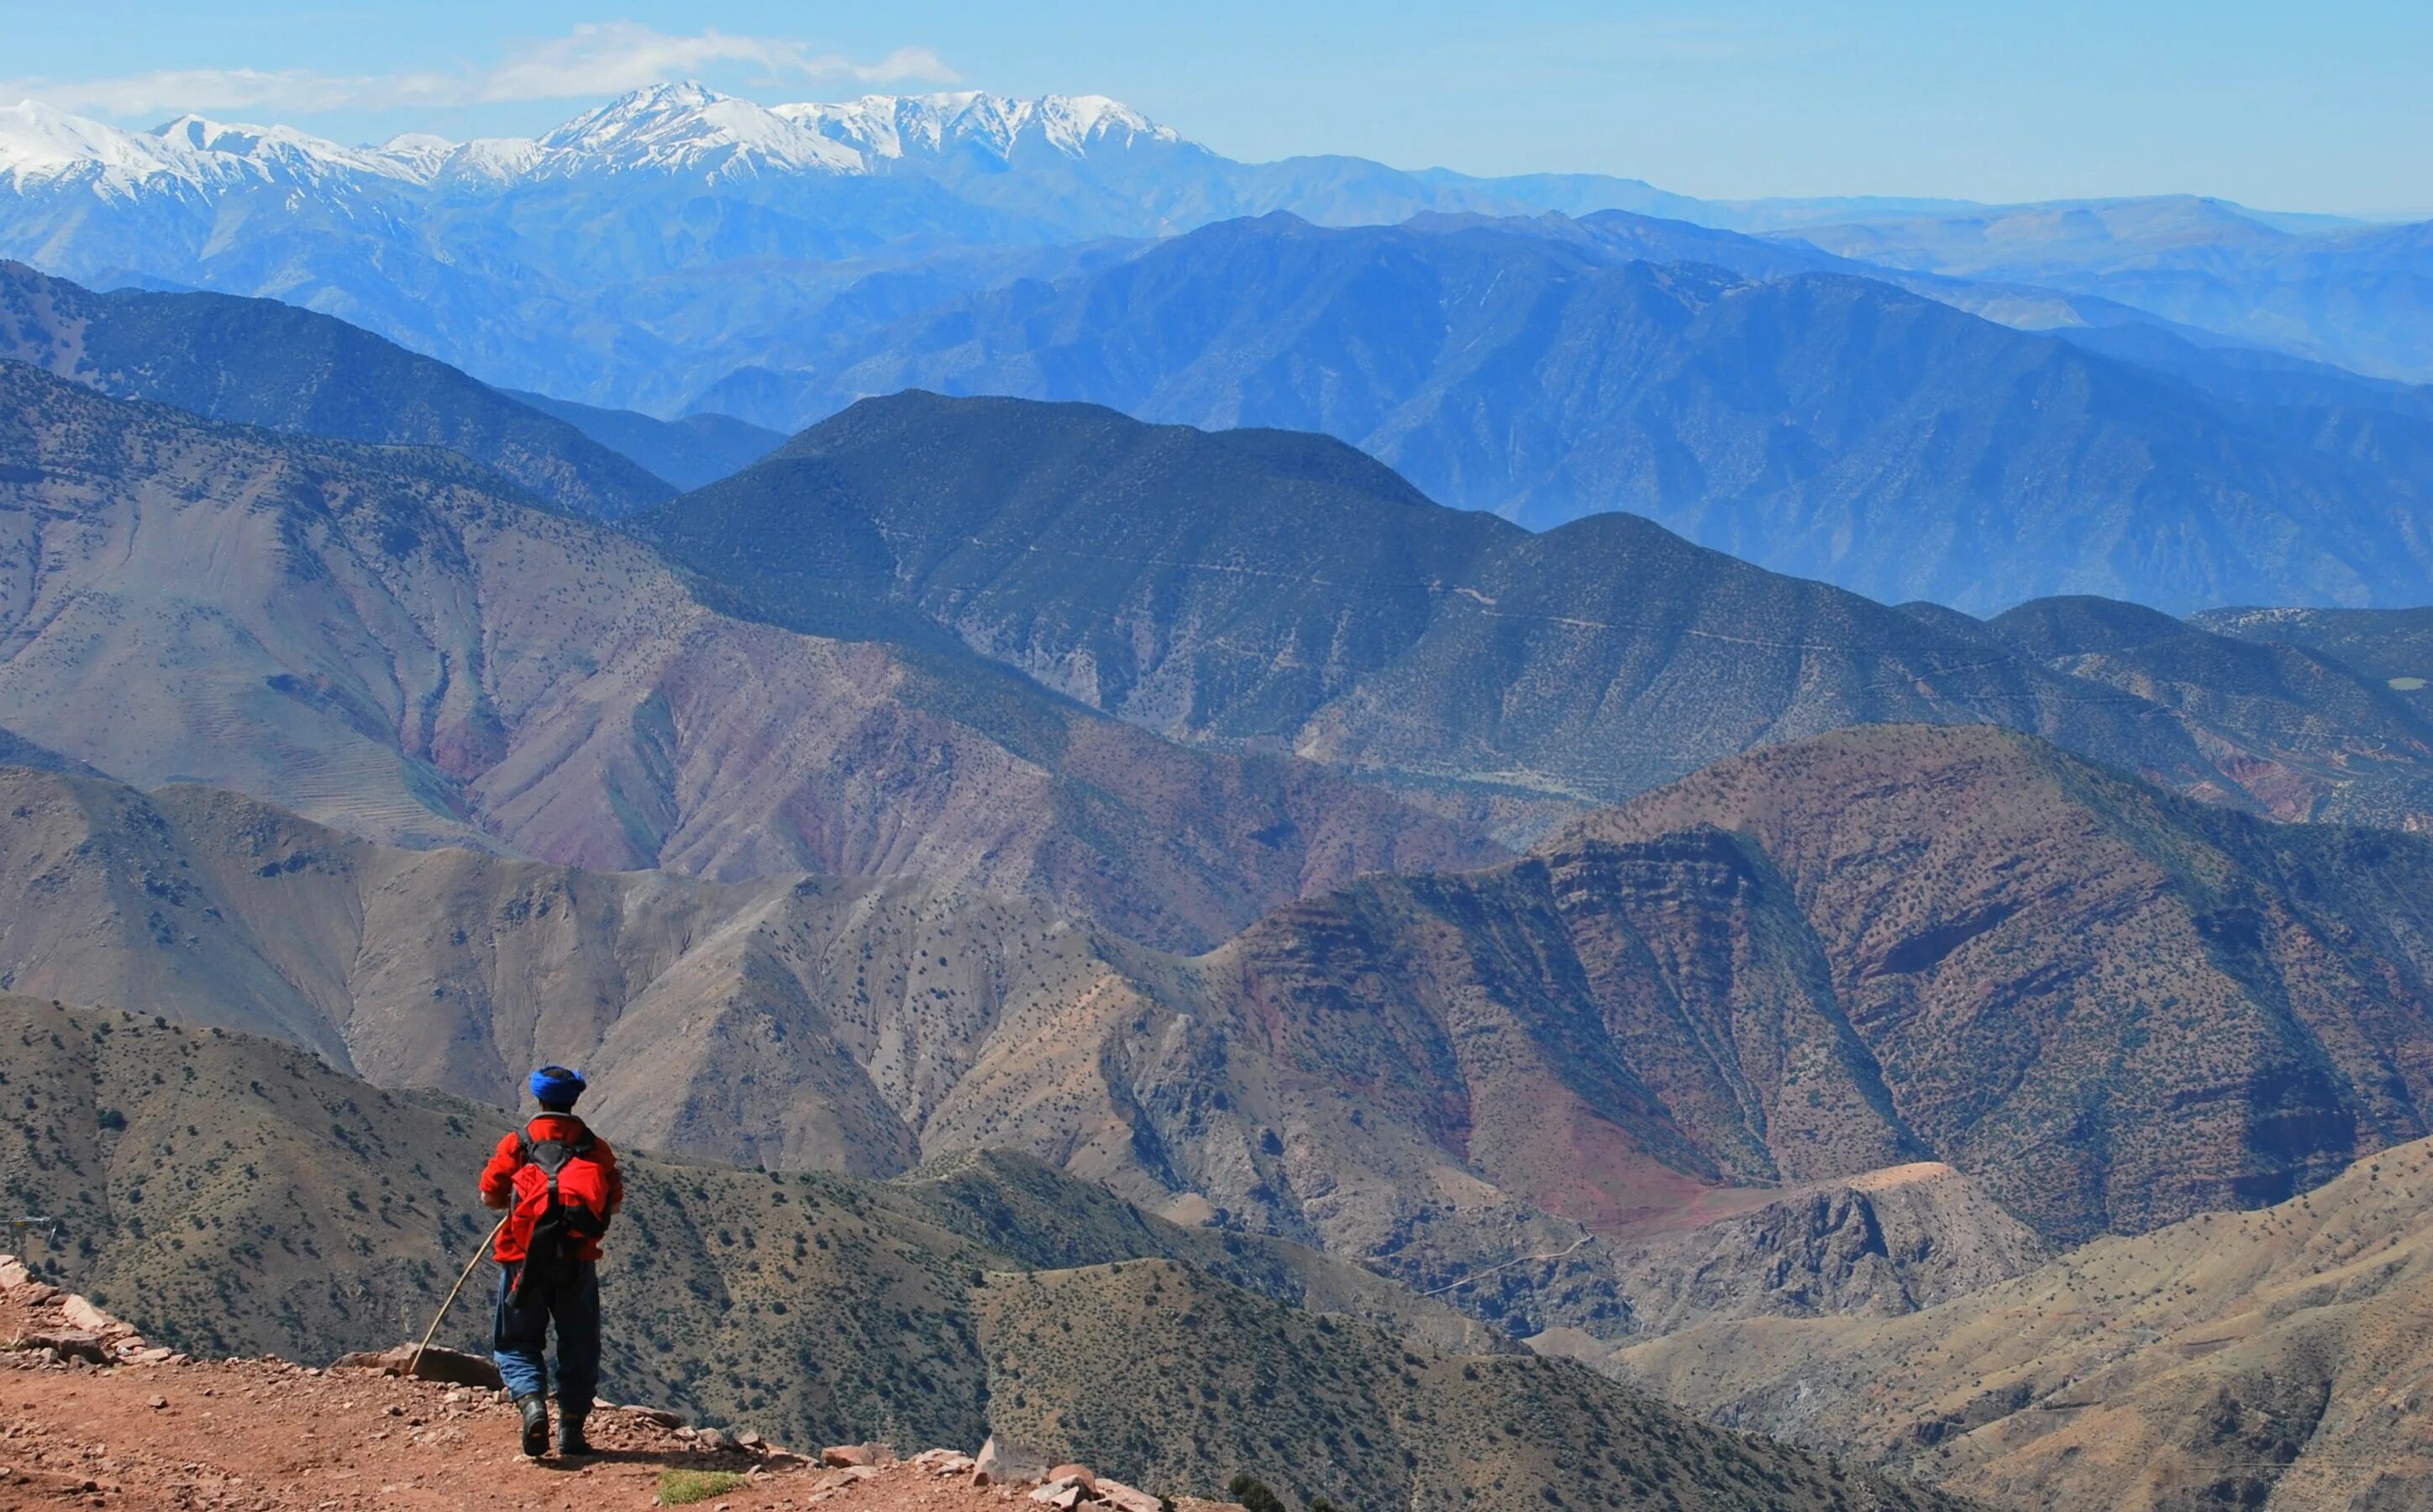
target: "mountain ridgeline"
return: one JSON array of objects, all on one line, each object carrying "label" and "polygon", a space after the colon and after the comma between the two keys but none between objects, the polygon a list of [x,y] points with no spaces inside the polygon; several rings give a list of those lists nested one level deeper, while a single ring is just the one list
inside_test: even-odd
[{"label": "mountain ridgeline", "polygon": [[[702,576],[721,608],[818,635],[950,639],[1104,711],[1177,739],[1226,749],[1289,751],[1402,785],[1595,803],[1628,796],[1748,748],[1863,722],[1997,723],[2028,731],[2165,785],[2282,814],[2394,821],[2433,810],[2433,732],[2348,669],[2310,663],[2269,707],[2233,689],[2254,654],[2210,639],[2223,659],[2181,673],[2201,691],[2185,693],[1954,614],[1908,613],[1706,551],[1634,516],[1598,515],[1538,535],[1480,514],[1440,507],[1369,456],[1313,434],[1146,425],[1094,406],[909,394],[859,403],[750,469],[634,519],[634,531]],[[1543,806],[1512,816],[1517,835],[1548,817]]]},{"label": "mountain ridgeline", "polygon": [[[247,792],[379,840],[483,846],[608,870],[653,867],[737,878],[797,872],[905,875],[1048,896],[1161,944],[1205,949],[1283,899],[1380,867],[1469,864],[1500,853],[1473,833],[1304,760],[1192,752],[1087,710],[968,652],[811,637],[716,614],[670,564],[605,526],[535,507],[488,470],[436,450],[374,447],[211,423],[160,405],[116,400],[17,363],[0,365],[0,534],[16,567],[0,579],[0,726],[32,732],[56,753],[144,786],[191,780]],[[197,560],[242,562],[243,570],[197,575]]]},{"label": "mountain ridgeline", "polygon": [[[2042,593],[2104,593],[2184,611],[2226,603],[2415,603],[2433,597],[2433,559],[2409,523],[2424,512],[2433,423],[2344,394],[2339,407],[2225,402],[2172,376],[1846,271],[1728,272],[1701,263],[1650,263],[1648,239],[1530,222],[1423,221],[1397,227],[1322,228],[1285,214],[1206,227],[1095,273],[980,292],[867,336],[861,360],[827,359],[793,379],[792,417],[813,419],[861,397],[908,387],[1099,402],[1149,420],[1325,432],[1362,447],[1439,500],[1548,526],[1597,510],[1628,509],[1746,560],[1892,600],[1926,598],[1983,613]],[[711,391],[711,408],[766,405],[772,380],[757,373],[731,401]]]},{"label": "mountain ridgeline", "polygon": [[2100,1241],[2001,1283],[1908,1316],[1713,1324],[1621,1351],[1608,1367],[1718,1421],[1778,1436],[1992,1504],[2076,1512],[2165,1512],[2226,1505],[2399,1509],[2421,1504],[2427,1478],[2424,1417],[2413,1388],[2433,1368],[2433,1144],[2422,1141],[2376,1154],[2313,1193],[2253,1214],[2202,1215],[2146,1235]]},{"label": "mountain ridgeline", "polygon": [[612,448],[437,361],[415,354],[338,319],[271,300],[191,293],[93,292],[15,263],[0,263],[0,358],[26,363],[117,397],[152,400],[226,422],[381,445],[437,447],[462,454],[561,508],[609,518],[655,503],[674,493],[672,485]]}]

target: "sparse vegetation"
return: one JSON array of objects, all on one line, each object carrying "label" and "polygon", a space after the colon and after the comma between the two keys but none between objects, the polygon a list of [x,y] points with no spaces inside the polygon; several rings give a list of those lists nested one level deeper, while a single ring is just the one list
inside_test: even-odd
[{"label": "sparse vegetation", "polygon": [[[1351,1268],[1266,1240],[1165,1225],[1025,1157],[967,1155],[893,1184],[628,1158],[631,1202],[613,1232],[604,1270],[609,1391],[804,1445],[865,1439],[972,1446],[999,1430],[1173,1492],[1214,1492],[1244,1466],[1302,1467],[1291,1494],[1355,1507],[1368,1487],[1453,1484],[1430,1440],[1507,1421],[1513,1493],[1532,1497],[1545,1476],[1611,1474],[1566,1445],[1609,1443],[1671,1469],[1690,1507],[1739,1507],[1731,1467],[1753,1454],[1800,1485],[1819,1484],[1801,1456],[1686,1423],[1574,1367],[1517,1357],[1468,1360],[1411,1340],[1412,1330],[1458,1338],[1462,1322]],[[293,1049],[253,1038],[113,1021],[22,998],[0,998],[0,1043],[11,1043],[10,1083],[37,1090],[18,1140],[0,1147],[0,1183],[77,1237],[38,1259],[70,1284],[113,1300],[149,1336],[192,1350],[317,1360],[413,1336],[485,1229],[468,1226],[464,1189],[504,1122],[493,1112],[433,1094],[376,1094]],[[161,1130],[152,1148],[103,1150],[92,1111],[102,1099],[129,1113],[129,1130]],[[1291,1307],[1260,1293],[1364,1309],[1391,1327]],[[475,1308],[452,1320],[453,1343],[479,1350],[485,1325]],[[141,1226],[122,1198],[142,1173]],[[1406,1431],[1389,1412],[1407,1405],[1423,1416]],[[189,1064],[193,1079],[151,1073]]]},{"label": "sparse vegetation", "polygon": [[663,1506],[689,1505],[742,1488],[749,1484],[749,1478],[738,1472],[671,1468],[661,1471],[656,1489],[656,1504]]}]

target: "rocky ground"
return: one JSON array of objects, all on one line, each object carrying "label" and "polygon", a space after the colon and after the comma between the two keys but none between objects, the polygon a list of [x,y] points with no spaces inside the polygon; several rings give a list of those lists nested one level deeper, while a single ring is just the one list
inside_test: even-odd
[{"label": "rocky ground", "polygon": [[637,1406],[603,1407],[589,1422],[594,1456],[532,1460],[517,1452],[517,1414],[497,1389],[391,1374],[384,1356],[322,1369],[267,1358],[200,1361],[153,1346],[79,1297],[56,1291],[0,1255],[0,1508],[66,1505],[232,1512],[458,1509],[487,1505],[574,1509],[645,1507],[692,1500],[723,1511],[825,1506],[842,1512],[971,1512],[1014,1506],[1102,1506],[1110,1512],[1157,1512],[1158,1499],[1091,1476],[1082,1467],[1048,1466],[991,1443],[976,1456],[939,1448],[899,1461],[888,1445],[839,1446],[811,1454],[683,1424],[672,1414]]}]

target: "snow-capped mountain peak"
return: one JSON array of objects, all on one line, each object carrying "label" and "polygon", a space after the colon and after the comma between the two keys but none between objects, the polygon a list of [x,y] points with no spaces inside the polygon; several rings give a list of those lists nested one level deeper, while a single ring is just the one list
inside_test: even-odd
[{"label": "snow-capped mountain peak", "polygon": [[199,151],[223,152],[243,156],[250,153],[275,132],[285,131],[291,137],[307,140],[284,127],[267,127],[217,122],[201,115],[189,112],[154,127],[148,134],[162,141],[176,143]]},{"label": "snow-capped mountain peak", "polygon": [[1140,137],[1165,143],[1180,143],[1180,133],[1155,123],[1128,105],[1101,94],[1048,95],[1034,103],[1037,116],[1046,139],[1071,151],[1082,151],[1091,144],[1103,140],[1117,140],[1128,145]]},{"label": "snow-capped mountain peak", "polygon": [[539,139],[538,171],[554,175],[595,170],[704,172],[714,178],[775,171],[855,173],[862,168],[860,157],[791,120],[747,100],[716,93],[694,81],[639,89],[573,120]]}]

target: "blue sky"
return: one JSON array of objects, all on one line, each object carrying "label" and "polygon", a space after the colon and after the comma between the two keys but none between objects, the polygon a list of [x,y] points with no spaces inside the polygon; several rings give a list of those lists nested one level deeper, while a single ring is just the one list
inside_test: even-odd
[{"label": "blue sky", "polygon": [[1698,6],[1510,0],[1493,7],[1419,0],[1234,0],[1216,6],[1152,0],[1045,6],[896,0],[887,6],[757,3],[585,5],[426,0],[335,5],[0,1],[0,99],[34,95],[125,124],[149,124],[188,107],[233,119],[284,121],[349,142],[421,127],[454,135],[536,132],[645,76],[688,76],[765,101],[956,87],[1113,93],[1226,154],[1250,160],[1327,151],[1478,172],[1596,171],[1642,178],[1671,190],[1714,196],[1869,193],[2013,199],[2191,191],[2282,209],[2382,211],[2433,208],[2433,5],[2422,0],[1919,4],[1725,0]]}]

